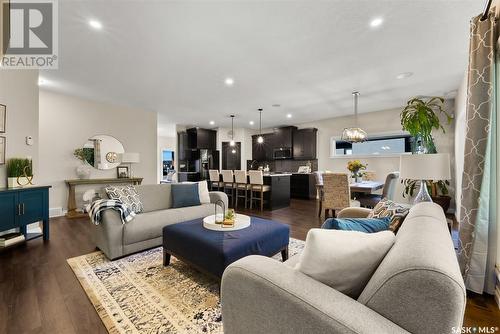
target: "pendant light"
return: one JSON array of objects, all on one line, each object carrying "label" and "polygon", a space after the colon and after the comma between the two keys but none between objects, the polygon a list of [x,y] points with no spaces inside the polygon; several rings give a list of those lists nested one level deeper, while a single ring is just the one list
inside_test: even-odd
[{"label": "pendant light", "polygon": [[342,134],[341,140],[351,143],[358,143],[366,141],[367,137],[367,133],[362,129],[358,127],[358,100],[360,93],[358,92],[353,92],[354,105],[355,127],[345,128]]},{"label": "pendant light", "polygon": [[[235,146],[234,135],[234,119],[235,115],[230,115],[231,119],[231,137],[230,146],[233,147]],[[234,151],[233,153],[235,153]]]},{"label": "pendant light", "polygon": [[257,139],[257,142],[260,144],[264,143],[264,139],[262,135],[262,115],[263,109],[261,108],[259,108],[259,135]]}]

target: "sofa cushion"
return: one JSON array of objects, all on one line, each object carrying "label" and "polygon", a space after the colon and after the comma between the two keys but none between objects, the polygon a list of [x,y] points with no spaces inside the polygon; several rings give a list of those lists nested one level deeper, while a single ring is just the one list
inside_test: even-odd
[{"label": "sofa cushion", "polygon": [[394,243],[395,237],[393,233],[389,231],[374,233],[365,233],[361,232],[318,229],[311,229],[307,235],[305,247],[299,262],[296,267],[300,271],[309,276],[353,298],[357,298],[376,269]]},{"label": "sofa cushion", "polygon": [[171,184],[150,184],[148,185],[144,185],[136,186],[136,189],[141,199],[143,206],[143,212],[148,212],[152,211],[168,209],[172,207],[171,190]]},{"label": "sofa cushion", "polygon": [[390,217],[391,221],[389,226],[390,230],[396,233],[403,222],[409,211],[410,207],[409,205],[400,204],[387,199],[383,199],[377,204],[373,210],[368,216],[367,218],[377,218]]},{"label": "sofa cushion", "polygon": [[126,245],[150,239],[157,238],[162,236],[162,227],[172,224],[204,217],[213,214],[214,208],[212,204],[203,204],[203,205],[165,210],[154,211],[137,215],[132,221],[124,225],[123,243]]},{"label": "sofa cushion", "polygon": [[330,218],[326,220],[322,226],[323,229],[331,229],[349,231],[356,231],[368,233],[373,233],[388,230],[390,223],[390,217],[384,217],[382,218]]},{"label": "sofa cushion", "polygon": [[197,183],[191,184],[193,183],[181,183],[177,184],[171,184],[172,194],[172,208],[179,208],[200,205],[200,199],[198,187]]},{"label": "sofa cushion", "polygon": [[138,193],[133,185],[124,185],[120,186],[109,186],[105,187],[105,191],[107,195],[110,199],[122,201],[121,202],[125,205],[130,208],[130,210],[136,213],[139,213],[143,211],[143,205],[140,197]]}]

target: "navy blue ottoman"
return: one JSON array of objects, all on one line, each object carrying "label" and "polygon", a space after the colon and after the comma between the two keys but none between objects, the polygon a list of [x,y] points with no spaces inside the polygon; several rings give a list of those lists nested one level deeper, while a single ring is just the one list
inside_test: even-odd
[{"label": "navy blue ottoman", "polygon": [[223,232],[208,230],[203,227],[202,218],[163,227],[163,261],[165,266],[169,265],[171,255],[176,257],[203,271],[220,279],[226,267],[237,260],[249,255],[255,255],[272,256],[280,252],[284,261],[288,258],[289,226],[269,220],[251,217],[251,225],[243,230]]}]

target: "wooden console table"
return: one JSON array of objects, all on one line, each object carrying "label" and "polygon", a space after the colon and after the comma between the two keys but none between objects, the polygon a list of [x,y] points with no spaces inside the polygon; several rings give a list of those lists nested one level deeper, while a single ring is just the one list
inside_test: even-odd
[{"label": "wooden console table", "polygon": [[82,185],[101,185],[105,186],[111,184],[126,184],[141,185],[143,178],[103,178],[101,179],[83,179],[65,180],[65,182],[69,188],[68,199],[68,211],[66,215],[69,218],[77,218],[84,217],[87,215],[76,211],[76,187]]}]

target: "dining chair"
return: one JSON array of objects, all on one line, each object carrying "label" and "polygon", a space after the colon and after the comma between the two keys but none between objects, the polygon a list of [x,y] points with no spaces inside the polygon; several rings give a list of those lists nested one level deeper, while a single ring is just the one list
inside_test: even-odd
[{"label": "dining chair", "polygon": [[323,182],[322,173],[321,171],[317,171],[314,173],[315,177],[315,183],[316,189],[318,196],[319,200],[319,204],[318,217],[321,217],[322,212],[323,192]]},{"label": "dining chair", "polygon": [[[234,208],[234,191],[235,187],[234,180],[234,175],[232,170],[221,170],[223,186],[224,191],[230,198],[229,204],[230,203],[232,203]],[[228,195],[228,191],[229,189],[229,193]]]},{"label": "dining chair", "polygon": [[[264,199],[264,193],[271,191],[271,187],[268,185],[264,185],[263,178],[263,171],[249,171],[250,187],[250,209],[252,209],[254,200],[260,201],[260,210],[263,211]],[[260,193],[260,197],[254,197],[254,192]]]},{"label": "dining chair", "polygon": [[397,186],[397,182],[399,178],[399,172],[395,171],[397,172],[392,172],[387,175],[384,185],[383,190],[381,195],[375,194],[364,194],[358,197],[357,199],[362,207],[370,208],[374,208],[378,202],[385,198],[392,200],[394,199],[395,190]]},{"label": "dining chair", "polygon": [[[234,171],[235,183],[235,206],[233,207],[237,208],[238,204],[238,199],[240,198],[244,198],[245,209],[247,208],[248,196],[248,190],[250,189],[250,185],[248,182],[247,172],[243,170],[236,170]],[[241,194],[241,191],[243,191],[243,194]]]},{"label": "dining chair", "polygon": [[213,170],[212,168],[209,172],[210,188],[213,191],[216,187],[216,190],[221,190],[219,189],[223,188],[223,182],[220,182],[220,175],[218,170]]},{"label": "dining chair", "polygon": [[323,198],[322,205],[325,211],[325,218],[327,218],[330,210],[332,211],[332,216],[335,217],[336,212],[348,207],[359,206],[359,202],[355,201],[351,201],[351,197],[349,181],[349,175],[344,173],[326,173],[322,175],[323,181]]}]

